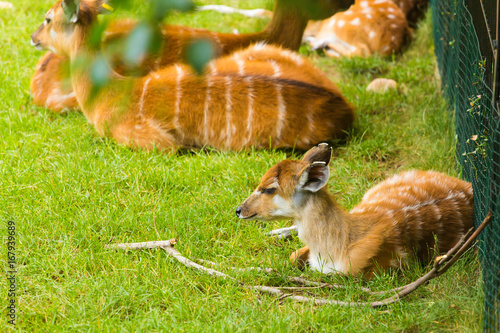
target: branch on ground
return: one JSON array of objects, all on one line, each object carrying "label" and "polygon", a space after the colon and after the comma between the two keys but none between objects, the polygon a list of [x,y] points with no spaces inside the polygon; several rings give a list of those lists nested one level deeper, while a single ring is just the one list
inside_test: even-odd
[{"label": "branch on ground", "polygon": [[[492,214],[490,210],[481,224],[473,233],[473,227],[464,235],[460,239],[455,246],[444,255],[436,258],[432,269],[427,273],[413,282],[404,286],[380,292],[373,292],[367,288],[361,288],[362,291],[375,295],[381,295],[391,293],[396,293],[395,295],[384,299],[380,301],[370,302],[347,302],[321,298],[284,293],[281,289],[303,291],[310,289],[329,288],[345,288],[345,286],[332,284],[309,281],[301,277],[287,277],[291,281],[296,282],[306,286],[313,286],[313,288],[301,287],[276,287],[260,285],[247,285],[224,273],[203,266],[196,263],[185,257],[173,247],[176,243],[175,239],[165,241],[161,241],[137,243],[107,244],[104,248],[115,249],[134,250],[160,248],[165,250],[170,255],[186,266],[202,271],[212,276],[229,279],[235,281],[243,288],[257,291],[261,293],[268,294],[279,297],[279,301],[289,299],[298,302],[311,302],[316,305],[321,305],[330,304],[349,307],[362,307],[369,306],[375,308],[388,305],[397,302],[430,280],[445,273],[462,254],[469,249],[482,231],[492,221]],[[271,269],[264,269],[256,267],[236,270],[257,270],[269,272],[274,271]],[[208,263],[213,264],[213,262],[205,261]]]}]

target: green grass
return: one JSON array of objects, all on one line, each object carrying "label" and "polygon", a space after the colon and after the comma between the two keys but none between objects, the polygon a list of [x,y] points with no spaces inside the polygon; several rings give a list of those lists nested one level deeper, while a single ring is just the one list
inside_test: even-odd
[{"label": "green grass", "polygon": [[[276,150],[221,153],[216,151],[188,152],[171,155],[128,149],[118,145],[112,140],[100,138],[80,113],[57,115],[32,104],[29,89],[30,78],[41,54],[29,45],[29,36],[41,22],[52,1],[25,0],[14,4],[14,10],[0,10],[0,209],[2,245],[1,264],[6,267],[7,220],[15,220],[17,235],[17,324],[14,328],[6,323],[6,280],[1,278],[2,331],[189,331],[256,331],[277,332],[300,331],[378,331],[383,332],[478,331],[482,317],[483,291],[477,255],[471,251],[444,275],[430,282],[399,303],[380,309],[327,306],[318,307],[286,301],[280,304],[272,297],[241,289],[234,283],[213,278],[183,266],[160,250],[133,252],[105,251],[102,246],[109,242],[131,242],[177,238],[179,251],[189,257],[220,262],[218,269],[253,284],[283,285],[287,283],[279,274],[233,273],[229,267],[272,267],[282,274],[298,276],[302,273],[288,265],[289,253],[303,245],[296,239],[286,242],[266,238],[265,231],[291,224],[286,221],[271,223],[239,221],[233,211],[252,191],[265,171],[273,164],[287,157],[301,157],[297,152]],[[358,119],[346,143],[334,148],[329,189],[338,193],[339,202],[349,209],[359,201],[366,190],[389,175],[411,168],[432,169],[458,176],[454,160],[454,129],[452,116],[441,97],[436,79],[430,22],[428,18],[422,22],[411,46],[403,54],[392,59],[331,59],[302,50],[316,65],[329,74],[357,109]],[[317,295],[345,301],[367,299],[356,288],[361,284],[379,291],[408,283],[424,272],[425,268],[413,266],[402,271],[383,274],[369,281],[322,276],[311,271],[304,272],[307,278],[349,284],[348,290],[322,292]],[[170,18],[173,23],[230,32],[235,26],[241,33],[261,29],[266,21],[205,12],[179,15]],[[406,86],[407,94],[392,93],[379,96],[365,92],[366,85],[376,77],[392,78]],[[266,0],[254,0],[244,4],[248,8],[266,6]],[[234,5],[237,1],[206,1]]]}]

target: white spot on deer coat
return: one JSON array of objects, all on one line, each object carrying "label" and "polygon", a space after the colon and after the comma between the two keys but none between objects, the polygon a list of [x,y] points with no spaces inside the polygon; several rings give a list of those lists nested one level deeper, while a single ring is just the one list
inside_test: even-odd
[{"label": "white spot on deer coat", "polygon": [[360,19],[358,18],[356,18],[351,21],[350,22],[351,25],[356,25],[354,26],[360,25]]}]

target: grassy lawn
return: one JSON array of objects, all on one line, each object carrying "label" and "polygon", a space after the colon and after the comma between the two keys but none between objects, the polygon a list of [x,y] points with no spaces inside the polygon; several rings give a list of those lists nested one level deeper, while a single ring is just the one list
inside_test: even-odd
[{"label": "grassy lawn", "polygon": [[[80,113],[58,115],[32,104],[28,85],[37,60],[44,54],[30,46],[30,35],[39,25],[53,0],[23,0],[14,3],[14,9],[0,11],[0,234],[3,240],[0,260],[4,273],[7,269],[7,220],[16,222],[17,295],[17,325],[7,325],[7,279],[1,278],[2,331],[189,331],[256,331],[277,332],[300,331],[379,331],[383,332],[478,331],[482,317],[483,291],[477,254],[469,252],[447,272],[398,303],[381,309],[316,306],[283,301],[242,289],[234,282],[219,280],[183,266],[160,250],[133,252],[106,251],[102,247],[109,242],[132,242],[178,238],[177,249],[188,257],[215,261],[218,269],[252,284],[287,285],[283,275],[298,276],[301,272],[290,266],[287,260],[292,251],[303,246],[299,240],[279,241],[264,236],[266,231],[291,224],[286,221],[271,223],[241,221],[235,217],[235,208],[251,193],[265,171],[273,164],[285,158],[300,158],[300,152],[276,150],[221,153],[217,151],[183,152],[172,155],[128,149],[98,136]],[[411,168],[431,169],[459,176],[454,160],[455,137],[453,119],[441,96],[435,72],[430,16],[422,21],[412,44],[403,54],[390,59],[331,59],[304,49],[300,51],[330,76],[357,109],[358,118],[347,142],[334,148],[329,187],[344,207],[350,209],[359,201],[366,190],[389,175]],[[415,265],[402,271],[385,273],[369,281],[327,276],[308,271],[303,274],[309,279],[348,284],[348,289],[316,292],[320,296],[345,301],[370,299],[356,288],[362,285],[379,291],[410,283],[426,269]],[[229,32],[236,28],[241,32],[259,31],[265,24],[265,20],[203,12],[170,16],[173,23]],[[382,96],[365,92],[368,82],[377,77],[392,78],[405,85],[404,94],[393,92]],[[202,2],[255,7],[269,6],[266,0],[237,1],[219,0]],[[280,273],[232,272],[231,267],[270,266]],[[136,0],[138,11],[126,15],[139,15],[144,11],[143,0]]]}]

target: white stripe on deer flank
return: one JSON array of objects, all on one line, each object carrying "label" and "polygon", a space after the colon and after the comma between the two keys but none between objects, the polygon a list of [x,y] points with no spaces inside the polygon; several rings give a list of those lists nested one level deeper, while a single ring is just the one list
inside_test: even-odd
[{"label": "white stripe on deer flank", "polygon": [[241,57],[238,53],[234,55],[233,58],[235,61],[237,65],[238,69],[238,74],[242,76],[245,74],[245,63]]},{"label": "white stripe on deer flank", "polygon": [[139,115],[141,115],[143,111],[144,98],[145,98],[146,93],[148,85],[151,79],[151,77],[149,77],[144,83],[143,89],[139,103]]},{"label": "white stripe on deer flank", "polygon": [[231,78],[228,76],[225,77],[226,81],[226,147],[229,148],[231,143],[232,137],[232,105],[231,84]]},{"label": "white stripe on deer flank", "polygon": [[274,72],[273,75],[275,77],[280,77],[282,73],[281,70],[281,68],[277,62],[273,60],[269,60],[268,62],[270,63],[272,67]]},{"label": "white stripe on deer flank", "polygon": [[278,106],[278,117],[276,135],[276,139],[278,143],[280,141],[283,128],[286,117],[286,106],[284,98],[282,92],[282,86],[280,83],[276,83],[277,100]]},{"label": "white stripe on deer flank", "polygon": [[176,65],[177,76],[176,81],[176,92],[175,111],[174,120],[173,124],[176,129],[180,130],[179,120],[180,112],[180,104],[182,97],[182,79],[184,75],[184,71],[180,65]]},{"label": "white stripe on deer flank", "polygon": [[254,97],[253,84],[252,77],[248,76],[245,80],[248,86],[248,101],[247,124],[247,129],[246,127],[247,134],[247,138],[244,144],[245,145],[251,142],[252,137],[253,107],[254,101]]},{"label": "white stripe on deer flank", "polygon": [[212,75],[208,74],[207,77],[207,86],[205,99],[204,108],[204,120],[203,124],[204,140],[204,144],[208,143],[209,125],[209,108],[211,100],[211,93],[212,79]]}]

